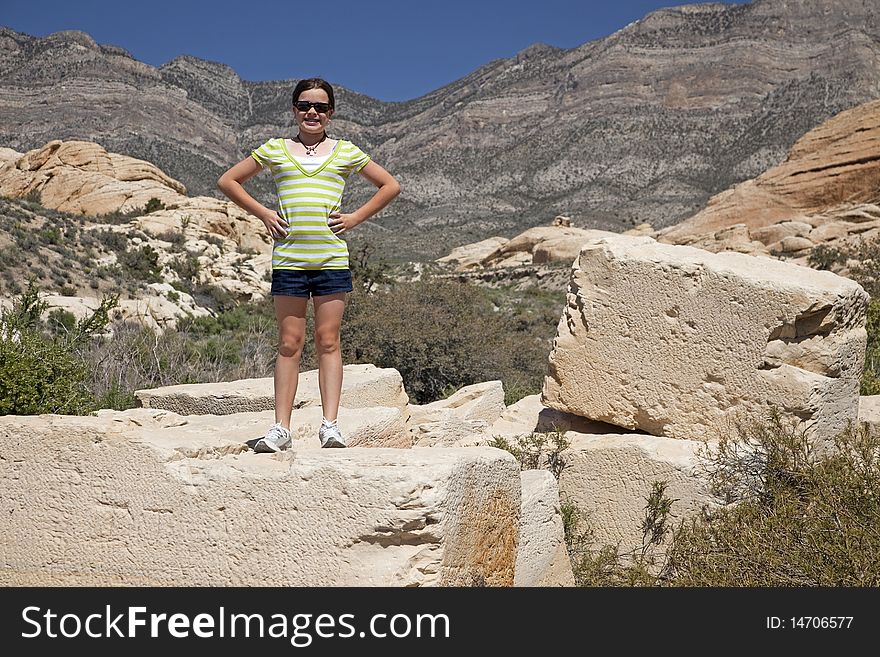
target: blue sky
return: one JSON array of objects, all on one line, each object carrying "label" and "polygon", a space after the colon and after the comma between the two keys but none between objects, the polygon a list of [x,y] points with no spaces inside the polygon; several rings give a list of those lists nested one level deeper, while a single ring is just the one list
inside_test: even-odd
[{"label": "blue sky", "polygon": [[127,2],[123,0],[1,0],[0,24],[38,37],[69,28],[88,32],[98,43],[122,46],[140,60],[157,67],[183,53],[227,64],[246,80],[276,80],[318,76],[350,89],[383,100],[405,100],[418,97],[462,77],[494,59],[510,57],[538,41],[567,49],[608,35],[657,8],[690,3],[656,0],[481,0],[358,0],[260,0],[256,2],[221,0],[198,2],[159,0]]}]

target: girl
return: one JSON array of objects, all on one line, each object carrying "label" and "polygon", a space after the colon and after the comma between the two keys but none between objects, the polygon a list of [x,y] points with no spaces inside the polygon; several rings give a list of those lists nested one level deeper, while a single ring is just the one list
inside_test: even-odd
[{"label": "girl", "polygon": [[[298,381],[300,358],[305,336],[307,303],[310,296],[314,302],[315,342],[319,368],[319,385],[324,419],[318,434],[322,447],[346,447],[346,443],[336,423],[341,394],[343,369],[340,347],[340,328],[346,296],[353,289],[346,242],[340,237],[387,206],[401,191],[396,179],[350,141],[329,139],[326,129],[336,108],[332,85],[319,78],[300,80],[293,92],[293,112],[299,133],[293,138],[273,138],[252,152],[251,156],[234,165],[218,179],[218,188],[235,203],[261,220],[274,240],[271,289],[279,331],[279,345],[274,374],[275,423],[254,446],[256,452],[277,452],[290,446],[290,419]],[[346,179],[356,171],[378,188],[373,197],[351,214],[341,212],[341,199]],[[268,167],[274,178],[280,210],[274,211],[257,202],[241,185],[264,168]]]}]

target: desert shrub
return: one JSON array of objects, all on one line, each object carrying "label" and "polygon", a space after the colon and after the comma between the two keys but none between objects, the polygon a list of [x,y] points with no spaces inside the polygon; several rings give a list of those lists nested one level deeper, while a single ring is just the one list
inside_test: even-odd
[{"label": "desert shrub", "polygon": [[[667,483],[662,480],[652,483],[652,490],[646,501],[644,520],[641,527],[643,539],[640,547],[627,551],[621,549],[620,545],[597,545],[595,534],[586,514],[569,500],[563,500],[560,507],[566,544],[576,585],[583,587],[612,586],[655,586],[662,583],[666,561],[662,545],[672,529],[668,519],[674,501],[666,496]],[[534,432],[509,439],[495,435],[489,445],[510,452],[519,462],[522,470],[545,469],[551,472],[557,480],[567,465],[564,452],[571,446],[563,431],[557,430],[548,433]]]},{"label": "desert shrub", "polygon": [[165,209],[165,207],[161,200],[155,197],[151,197],[148,201],[144,207],[143,212],[145,214],[150,214],[150,213]]},{"label": "desert shrub", "polygon": [[225,240],[221,236],[211,234],[207,234],[202,237],[203,240],[208,243],[215,246],[219,249],[221,253],[224,251]]},{"label": "desert shrub", "polygon": [[127,236],[120,232],[107,229],[88,232],[92,236],[107,249],[118,254],[125,252],[129,244],[129,240]]},{"label": "desert shrub", "polygon": [[161,278],[158,262],[158,253],[149,245],[142,246],[118,252],[118,263],[123,273],[127,278],[150,283],[159,282]]},{"label": "desert shrub", "polygon": [[[240,305],[233,295],[223,288],[214,284],[202,283],[193,285],[191,290],[183,289],[192,296],[197,304],[217,312],[224,313],[233,310]],[[184,282],[183,287],[187,287]]]},{"label": "desert shrub", "polygon": [[22,199],[28,204],[34,206],[40,206],[41,208],[42,202],[41,195],[41,191],[37,189],[31,189]]},{"label": "desert shrub", "polygon": [[880,297],[880,239],[875,239],[859,241],[855,246],[841,250],[841,257],[844,261],[849,260],[855,261],[849,272],[850,277],[858,282],[868,293],[873,298]]},{"label": "desert shrub", "polygon": [[489,445],[509,452],[520,462],[522,470],[539,469],[547,469],[558,479],[566,464],[563,453],[570,445],[570,441],[566,437],[563,431],[557,430],[549,433],[535,432],[518,436],[508,439],[502,436],[494,436]]},{"label": "desert shrub", "polygon": [[58,245],[62,239],[62,235],[60,229],[55,226],[49,226],[39,231],[38,238],[43,244]]},{"label": "desert shrub", "polygon": [[106,408],[125,409],[135,405],[134,390],[187,383],[204,383],[270,376],[275,356],[276,331],[273,318],[251,312],[243,307],[215,318],[201,318],[181,323],[179,330],[170,330],[158,335],[148,328],[137,324],[120,322],[113,325],[113,337],[93,341],[89,346],[87,357],[92,366],[90,370],[90,388]]},{"label": "desert shrub", "polygon": [[55,336],[65,337],[71,334],[76,329],[76,319],[72,312],[57,308],[50,312],[46,321],[48,330]]},{"label": "desert shrub", "polygon": [[181,231],[173,230],[169,230],[156,235],[157,239],[170,243],[172,252],[182,252],[185,241],[185,234]]},{"label": "desert shrub", "polygon": [[187,252],[169,261],[168,264],[169,268],[176,273],[179,279],[180,288],[191,295],[197,284],[200,270],[200,265],[197,257],[192,254]]},{"label": "desert shrub", "polygon": [[343,357],[346,362],[369,362],[381,367],[394,367],[400,372],[407,390],[417,403],[426,403],[441,398],[446,390],[489,380],[518,381],[521,391],[538,391],[543,378],[552,332],[549,328],[546,336],[539,336],[520,330],[511,314],[498,309],[484,289],[463,283],[435,279],[393,285],[386,291],[370,294],[357,287],[347,304],[342,330]]},{"label": "desert shrub", "polygon": [[391,280],[389,263],[376,255],[375,247],[372,243],[353,241],[350,247],[349,263],[353,278],[359,289],[368,292],[374,291],[378,285],[388,284]]},{"label": "desert shrub", "polygon": [[619,544],[597,546],[594,532],[587,516],[569,501],[563,501],[560,506],[563,519],[563,529],[576,586],[585,587],[621,586],[634,587],[656,586],[668,583],[668,562],[662,544],[672,530],[669,521],[669,514],[674,501],[666,496],[667,481],[655,481],[647,499],[641,526],[642,542],[640,546],[629,550],[622,550]]},{"label": "desert shrub", "polygon": [[88,386],[90,365],[80,356],[80,347],[108,324],[108,311],[117,304],[115,298],[106,299],[92,315],[74,324],[66,315],[53,315],[56,325],[54,333],[48,331],[40,318],[47,307],[39,298],[39,289],[32,281],[23,293],[13,301],[11,309],[4,310],[0,316],[0,414],[28,415],[46,413],[85,414],[95,409],[94,396]]},{"label": "desert shrub", "polygon": [[835,266],[844,264],[846,260],[845,256],[839,249],[831,247],[825,244],[820,244],[813,248],[808,257],[808,264],[813,268],[823,270],[832,270]]},{"label": "desert shrub", "polygon": [[880,436],[867,425],[853,426],[836,437],[831,450],[816,450],[802,427],[774,415],[765,423],[741,427],[735,437],[722,440],[709,461],[713,490],[729,505],[693,519],[677,528],[669,554],[668,579],[678,586],[880,586],[880,459]]},{"label": "desert shrub", "polygon": [[866,329],[868,334],[868,341],[861,385],[861,395],[880,394],[880,304],[880,249],[880,240],[876,239],[863,240],[853,245],[845,245],[839,248],[834,248],[823,245],[816,247],[810,255],[809,262],[812,266],[822,269],[836,269],[850,261],[854,263],[849,268],[848,276],[860,284],[870,296],[872,300],[869,305]]},{"label": "desert shrub", "polygon": [[739,425],[733,435],[721,439],[716,448],[706,449],[701,457],[712,491],[722,504],[671,527],[667,518],[674,502],[665,495],[665,482],[654,482],[645,507],[641,547],[624,553],[615,545],[597,545],[588,517],[567,500],[561,505],[567,546],[577,583],[582,586],[690,586],[717,587],[880,586],[880,438],[878,432],[865,425],[851,427],[835,438],[832,446],[817,450],[802,426],[772,413],[765,421]]},{"label": "desert shrub", "polygon": [[875,395],[880,394],[880,300],[873,300],[869,303],[866,323],[867,341],[860,393],[862,395]]},{"label": "desert shrub", "polygon": [[191,373],[201,367],[194,345],[177,332],[169,331],[160,336],[147,327],[128,322],[117,322],[112,325],[113,337],[93,342],[88,353],[89,359],[93,364],[91,386],[97,396],[112,404],[121,402],[133,404],[133,392],[137,389],[167,385],[201,382]]}]

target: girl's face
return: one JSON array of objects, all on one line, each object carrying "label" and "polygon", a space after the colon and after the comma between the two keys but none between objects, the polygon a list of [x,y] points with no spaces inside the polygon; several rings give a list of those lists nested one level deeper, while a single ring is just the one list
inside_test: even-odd
[{"label": "girl's face", "polygon": [[[302,134],[319,135],[323,133],[330,121],[333,110],[327,107],[306,106],[305,103],[322,103],[329,107],[329,97],[323,89],[312,89],[301,92],[294,105],[293,110],[299,130]],[[305,111],[296,106],[306,107]],[[318,111],[324,109],[327,111]]]}]

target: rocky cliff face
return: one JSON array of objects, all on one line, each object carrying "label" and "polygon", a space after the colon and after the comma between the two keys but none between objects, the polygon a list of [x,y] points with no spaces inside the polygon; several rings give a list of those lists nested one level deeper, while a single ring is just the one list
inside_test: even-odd
[{"label": "rocky cliff face", "polygon": [[[355,140],[398,176],[405,192],[389,209],[358,232],[403,257],[437,257],[455,246],[498,234],[510,236],[561,213],[572,217],[576,226],[620,230],[646,221],[660,229],[695,213],[710,196],[779,163],[799,136],[836,113],[880,96],[880,9],[873,0],[757,0],[749,5],[691,5],[657,11],[608,37],[568,50],[536,45],[509,59],[494,61],[455,83],[407,103],[384,103],[340,88],[333,133]],[[122,49],[99,45],[84,33],[64,32],[40,39],[0,28],[0,144],[23,151],[55,139],[89,139],[113,151],[148,160],[185,184],[191,194],[217,194],[213,184],[220,172],[267,138],[289,132],[289,94],[295,81],[249,83],[221,64],[181,56],[157,69],[136,61]],[[349,205],[364,199],[371,190],[358,180],[351,185]],[[253,183],[254,192],[268,202],[272,193],[265,175]]]},{"label": "rocky cliff face", "polygon": [[674,244],[697,246],[710,251],[733,250],[749,253],[799,259],[806,264],[813,249],[818,245],[848,250],[861,242],[870,242],[880,235],[880,101],[872,101],[843,112],[808,132],[796,142],[784,162],[711,198],[703,210],[676,225],[662,230],[653,235],[658,240]]}]

